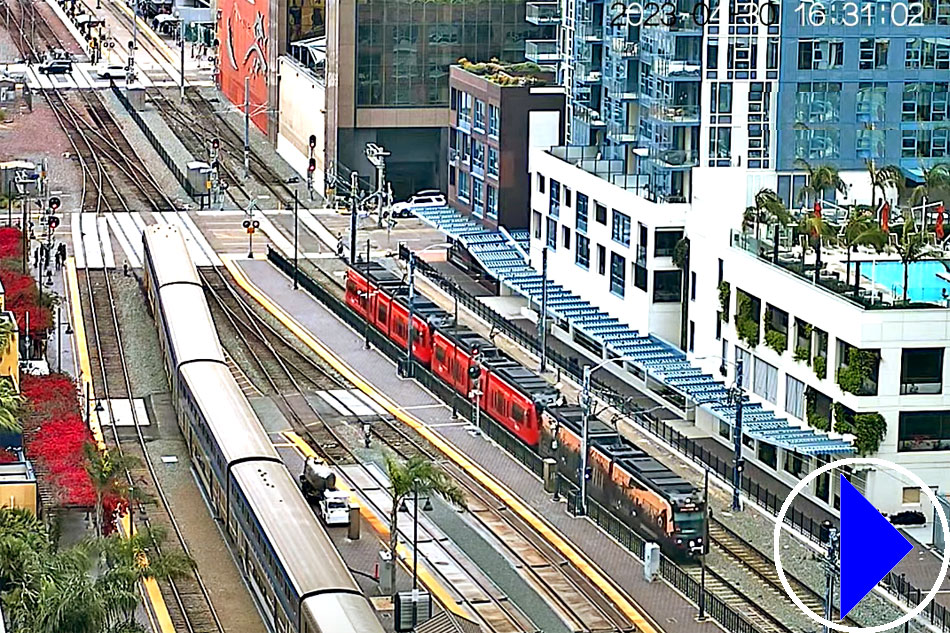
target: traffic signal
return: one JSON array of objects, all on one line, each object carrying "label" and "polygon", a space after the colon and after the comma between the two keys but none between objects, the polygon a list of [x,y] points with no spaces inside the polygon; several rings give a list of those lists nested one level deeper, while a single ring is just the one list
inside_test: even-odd
[{"label": "traffic signal", "polygon": [[214,138],[212,141],[212,145],[213,149],[217,150],[220,146],[220,142],[218,138]]},{"label": "traffic signal", "polygon": [[315,135],[311,134],[309,137],[309,146],[311,149],[315,148],[316,144],[316,140],[317,140]]},{"label": "traffic signal", "polygon": [[50,211],[56,211],[61,205],[61,200],[57,197],[51,197],[48,203]]},{"label": "traffic signal", "polygon": [[584,473],[584,477],[586,480],[590,480],[592,476],[592,467],[588,466],[587,466]]},{"label": "traffic signal", "polygon": [[480,378],[480,368],[474,364],[469,366],[468,373],[470,378],[474,380]]},{"label": "traffic signal", "polygon": [[59,226],[60,222],[59,218],[55,216],[51,215],[48,220],[48,225],[50,230],[54,230]]},{"label": "traffic signal", "polygon": [[316,168],[316,163],[315,158],[310,158],[308,164],[308,172],[311,173],[315,172]]}]

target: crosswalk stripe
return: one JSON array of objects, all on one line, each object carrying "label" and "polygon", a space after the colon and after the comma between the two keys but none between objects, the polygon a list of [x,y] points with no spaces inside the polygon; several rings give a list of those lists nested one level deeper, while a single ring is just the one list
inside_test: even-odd
[{"label": "crosswalk stripe", "polygon": [[71,224],[71,232],[73,244],[73,252],[77,268],[85,268],[85,251],[81,235],[81,219],[82,215],[81,214],[78,222],[74,215]]},{"label": "crosswalk stripe", "polygon": [[[137,211],[133,213],[127,213],[113,214],[113,218],[128,240],[132,249],[132,253],[129,258],[137,260],[139,267],[144,260],[144,246],[142,240],[142,235],[145,225]],[[137,217],[141,225],[135,221]]]},{"label": "crosswalk stripe", "polygon": [[98,224],[96,220],[95,214],[87,213],[81,213],[80,218],[82,238],[82,243],[86,259],[86,268],[99,269],[103,268],[102,250],[100,250],[99,241]]},{"label": "crosswalk stripe", "polygon": [[366,416],[375,413],[370,408],[348,391],[344,390],[330,390],[330,393],[349,409],[357,416]]},{"label": "crosswalk stripe", "polygon": [[252,218],[259,221],[261,230],[269,237],[278,251],[287,256],[293,257],[293,245],[260,210],[255,210]]},{"label": "crosswalk stripe", "polygon": [[339,414],[345,416],[349,416],[353,414],[335,398],[326,391],[320,391],[316,394],[325,401]]},{"label": "crosswalk stripe", "polygon": [[115,260],[109,231],[107,221],[105,217],[101,217],[97,219],[99,240],[103,259],[104,268],[115,268]]},{"label": "crosswalk stripe", "polygon": [[[125,232],[124,228],[120,225],[116,214],[111,213],[106,216],[111,228],[125,255],[125,258],[130,267],[137,268],[143,265],[130,241],[130,237]],[[134,235],[131,239],[135,239]]]},{"label": "crosswalk stripe", "polygon": [[387,411],[363,392],[357,389],[354,389],[349,392],[369,407],[374,413],[381,415],[386,415]]}]

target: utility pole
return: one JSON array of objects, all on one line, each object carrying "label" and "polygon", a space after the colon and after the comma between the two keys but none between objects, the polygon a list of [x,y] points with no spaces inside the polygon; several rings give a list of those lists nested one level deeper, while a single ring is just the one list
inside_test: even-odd
[{"label": "utility pole", "polygon": [[[839,537],[838,530],[828,521],[823,521],[820,532],[827,537],[823,539],[825,547],[825,554],[822,561],[825,574],[826,585],[824,599],[824,620],[832,621],[833,612],[835,579],[838,573],[838,545]],[[823,633],[829,633],[829,628],[826,624],[823,628]]]},{"label": "utility pole", "polygon": [[547,277],[548,249],[545,245],[542,250],[542,283],[541,310],[538,321],[538,331],[540,346],[540,367],[539,372],[543,374],[546,370],[546,340],[547,318],[547,293],[548,295]]},{"label": "utility pole", "polygon": [[137,48],[137,42],[138,28],[137,24],[138,20],[138,0],[133,0],[133,17],[132,46],[129,55],[129,74],[126,76],[131,84],[131,79],[134,75],[135,66],[134,61],[134,52]]},{"label": "utility pole", "polygon": [[740,496],[741,492],[741,479],[744,463],[742,456],[742,420],[743,398],[743,360],[739,357],[736,361],[736,390],[735,394],[736,410],[734,433],[734,454],[733,477],[733,488],[732,511],[737,512],[741,510]]},{"label": "utility pole", "polygon": [[293,190],[294,229],[293,233],[294,237],[294,251],[293,255],[294,261],[293,289],[298,289],[298,205],[298,195],[296,185]]},{"label": "utility pole", "polygon": [[582,411],[581,462],[579,476],[579,503],[575,504],[577,509],[577,514],[583,516],[587,514],[586,490],[587,486],[589,418],[590,414],[591,400],[590,387],[592,370],[590,365],[585,365],[583,369],[582,390],[580,400]]},{"label": "utility pole", "polygon": [[[351,184],[350,205],[351,209],[350,228],[350,263],[355,263],[356,255],[356,247],[357,220],[359,192],[358,171],[351,171]],[[412,273],[412,263],[410,257],[410,280]]]},{"label": "utility pole", "polygon": [[250,77],[245,75],[244,82],[244,158],[243,173],[245,181],[248,177],[249,169],[249,156],[250,152],[249,141],[250,112],[249,91],[249,85]]},{"label": "utility pole", "polygon": [[178,11],[175,12],[178,14],[179,22],[180,48],[180,99],[181,103],[184,103],[185,97],[185,24],[184,19]]},{"label": "utility pole", "polygon": [[705,587],[706,571],[706,554],[708,551],[709,531],[709,520],[710,516],[709,511],[708,500],[709,468],[707,467],[704,474],[703,519],[703,530],[701,539],[697,544],[693,545],[691,540],[691,549],[694,554],[700,558],[701,566],[701,576],[700,583],[698,622],[702,622],[707,619],[706,612],[706,591]]},{"label": "utility pole", "polygon": [[385,178],[385,158],[391,153],[374,143],[367,143],[365,150],[365,154],[370,163],[376,168],[377,174],[377,185],[376,190],[372,195],[377,201],[377,228],[382,228],[383,213],[383,209],[385,205],[387,185]]}]

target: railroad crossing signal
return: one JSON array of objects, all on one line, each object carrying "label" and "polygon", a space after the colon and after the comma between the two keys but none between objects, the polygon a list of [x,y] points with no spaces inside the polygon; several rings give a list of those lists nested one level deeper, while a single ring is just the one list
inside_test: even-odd
[{"label": "railroad crossing signal", "polygon": [[255,220],[244,220],[242,224],[246,231],[249,235],[254,233],[257,228],[259,228],[259,221]]},{"label": "railroad crossing signal", "polygon": [[315,172],[316,167],[316,163],[315,158],[310,158],[308,164],[308,173],[312,173]]},{"label": "railroad crossing signal", "polygon": [[60,198],[56,197],[51,197],[48,203],[50,211],[55,211],[61,206],[61,202]]},{"label": "railroad crossing signal", "polygon": [[51,231],[56,229],[60,225],[60,220],[57,216],[51,215],[48,220],[48,226]]}]

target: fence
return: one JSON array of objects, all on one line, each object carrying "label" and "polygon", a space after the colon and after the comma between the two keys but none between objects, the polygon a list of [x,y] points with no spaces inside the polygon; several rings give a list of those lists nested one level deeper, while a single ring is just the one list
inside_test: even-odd
[{"label": "fence", "polygon": [[[904,574],[897,574],[890,571],[881,582],[887,591],[905,602],[910,608],[920,604],[928,592],[916,587],[905,578]],[[919,618],[929,618],[930,625],[939,626],[942,631],[950,630],[950,618],[947,607],[932,600],[920,615]]]},{"label": "fence", "polygon": [[196,199],[200,196],[206,195],[206,192],[196,192],[185,174],[178,165],[168,153],[163,143],[159,141],[151,129],[145,122],[140,113],[133,107],[125,94],[117,86],[114,81],[110,81],[110,87],[113,93],[123,106],[170,171],[189,196]]},{"label": "fence", "polygon": [[[373,328],[367,328],[364,320],[341,300],[305,273],[298,271],[298,284],[305,290],[357,331],[361,331],[378,350],[397,361],[405,358],[406,350],[396,345]],[[514,458],[540,477],[543,466],[542,458],[507,430],[485,414],[476,419],[480,429]],[[603,530],[642,561],[645,541],[615,515],[592,499],[587,499],[588,515]],[[475,408],[471,402],[463,398],[425,367],[413,363],[413,378],[443,401],[451,405],[460,417],[476,423]],[[705,596],[706,613],[731,633],[760,633],[755,627],[717,597],[707,592]],[[699,583],[673,561],[663,555],[660,568],[662,577],[676,589],[698,604],[701,590]],[[569,508],[577,508],[577,486],[558,473],[555,483],[558,494],[566,497]],[[293,263],[269,247],[268,258],[275,266],[290,277],[294,274]]]}]

